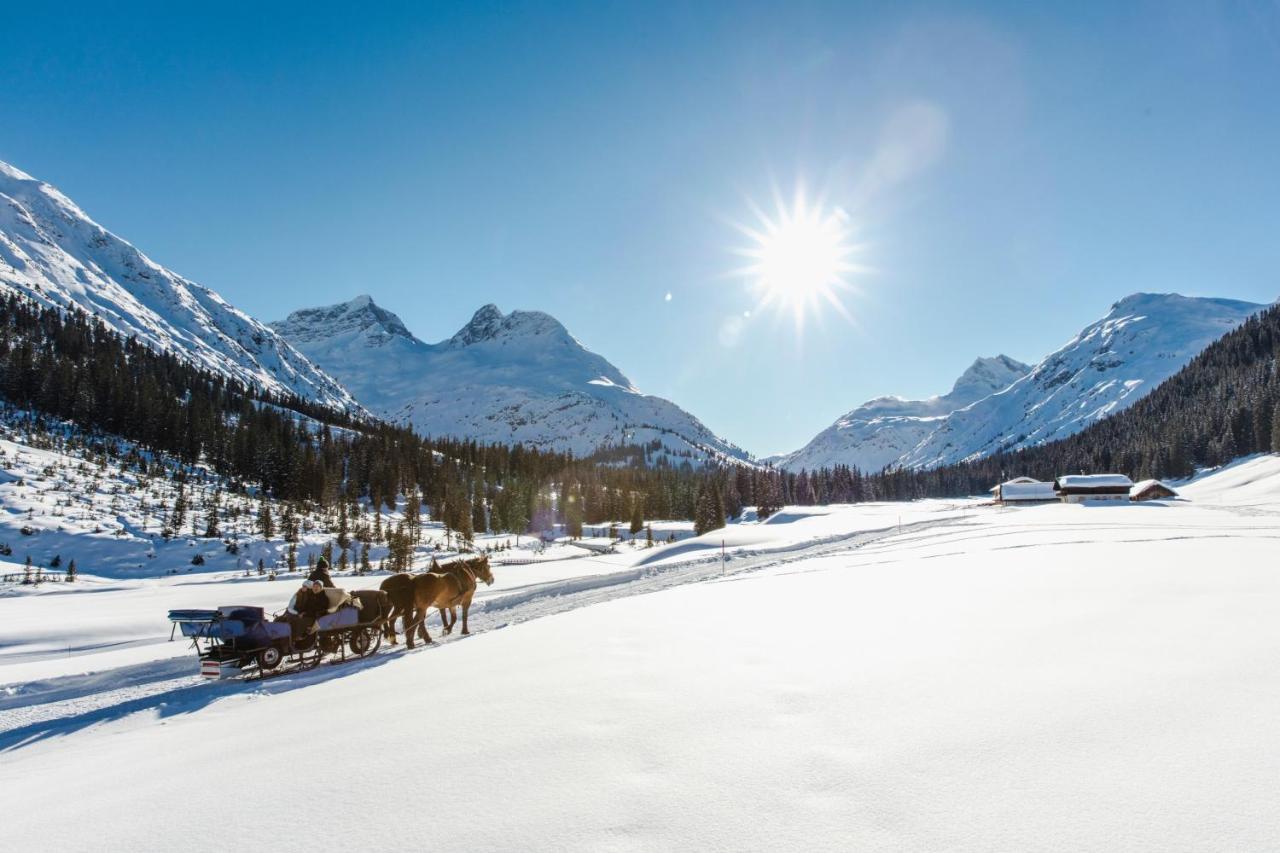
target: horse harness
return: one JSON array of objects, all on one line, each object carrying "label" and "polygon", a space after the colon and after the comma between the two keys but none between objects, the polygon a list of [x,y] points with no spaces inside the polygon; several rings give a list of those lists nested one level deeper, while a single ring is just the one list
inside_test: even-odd
[{"label": "horse harness", "polygon": [[466,595],[473,592],[477,587],[476,575],[472,569],[464,563],[456,563],[445,571],[457,581],[459,588],[459,593],[450,601],[451,606],[460,604]]}]

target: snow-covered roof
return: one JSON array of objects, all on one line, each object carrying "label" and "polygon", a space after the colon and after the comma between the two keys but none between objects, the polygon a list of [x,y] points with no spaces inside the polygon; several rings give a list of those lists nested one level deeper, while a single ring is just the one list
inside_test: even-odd
[{"label": "snow-covered roof", "polygon": [[998,496],[1002,487],[1011,485],[1024,484],[1032,484],[1042,482],[1027,476],[1019,476],[1003,482],[991,487],[990,492]]},{"label": "snow-covered roof", "polygon": [[1171,486],[1157,479],[1146,479],[1133,485],[1130,491],[1134,495],[1140,494],[1145,491],[1154,486],[1158,486],[1164,488],[1176,496],[1177,492]]},{"label": "snow-covered roof", "polygon": [[1093,474],[1091,475],[1067,475],[1058,477],[1054,484],[1056,489],[1090,489],[1113,488],[1131,488],[1133,484],[1129,477],[1121,474]]},{"label": "snow-covered roof", "polygon": [[1002,501],[1022,501],[1055,500],[1056,494],[1052,483],[1033,481],[1027,482],[1018,482],[1012,481],[1000,485],[998,496]]}]

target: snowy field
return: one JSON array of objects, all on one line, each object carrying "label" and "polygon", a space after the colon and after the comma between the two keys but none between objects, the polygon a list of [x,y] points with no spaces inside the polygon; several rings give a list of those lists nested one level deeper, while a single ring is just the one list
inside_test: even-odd
[{"label": "snowy field", "polygon": [[240,843],[280,850],[408,845],[479,850],[825,849],[928,850],[1259,850],[1280,848],[1280,621],[1274,617],[1280,594],[1280,458],[1262,456],[1209,475],[1182,489],[1183,500],[1140,505],[1050,505],[1013,509],[941,501],[785,510],[765,524],[750,522],[657,548],[501,567],[472,610],[473,636],[259,683],[201,682],[183,642],[166,643],[168,607],[283,602],[294,585],[228,574],[93,582],[0,599],[0,791],[4,794],[6,848],[47,850],[221,850]]}]

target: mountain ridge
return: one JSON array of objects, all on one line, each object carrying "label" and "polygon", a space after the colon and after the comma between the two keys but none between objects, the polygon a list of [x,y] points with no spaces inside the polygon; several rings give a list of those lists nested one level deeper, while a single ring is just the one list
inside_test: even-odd
[{"label": "mountain ridge", "polygon": [[1198,352],[1267,306],[1232,299],[1137,292],[1114,302],[1107,314],[1003,387],[929,422],[922,416],[880,419],[869,426],[862,421],[841,419],[799,450],[776,458],[789,471],[842,463],[868,470],[890,467],[926,469],[1066,437],[1107,416],[1128,407],[1187,364]]},{"label": "mountain ridge", "polygon": [[355,414],[366,414],[346,390],[261,322],[231,305],[215,291],[189,280],[156,263],[131,244],[98,224],[61,191],[6,163],[0,161],[0,287],[24,295],[45,306],[86,311],[126,337],[134,336],[150,348],[178,355],[199,366],[273,394],[297,396]]},{"label": "mountain ridge", "polygon": [[614,364],[580,344],[556,318],[542,311],[514,310],[506,314],[493,304],[482,305],[455,334],[435,344],[384,333],[388,325],[398,328],[404,325],[395,314],[361,297],[336,305],[297,310],[271,327],[345,384],[370,410],[394,422],[408,424],[426,435],[446,435],[567,450],[579,455],[621,445],[656,444],[655,454],[669,461],[750,461],[749,453],[714,434],[694,416],[665,399],[643,394]]},{"label": "mountain ridge", "polygon": [[918,400],[889,396],[872,398],[845,414],[798,451],[772,458],[773,464],[790,470],[811,469],[839,464],[850,464],[867,471],[879,470],[897,459],[926,437],[939,419],[1004,387],[1030,370],[1029,366],[1002,354],[991,357],[979,357],[957,378],[948,393]]}]

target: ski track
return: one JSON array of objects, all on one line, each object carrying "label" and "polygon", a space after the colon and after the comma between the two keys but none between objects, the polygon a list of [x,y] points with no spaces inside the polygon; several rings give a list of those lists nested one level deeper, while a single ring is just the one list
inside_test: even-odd
[{"label": "ski track", "polygon": [[[143,712],[154,713],[160,718],[196,711],[220,698],[241,695],[251,698],[290,691],[334,677],[341,677],[385,664],[404,655],[436,650],[464,638],[460,635],[441,637],[439,625],[434,625],[435,643],[409,650],[402,645],[384,648],[370,658],[335,664],[323,663],[318,669],[280,675],[261,681],[228,680],[209,682],[196,674],[194,654],[90,673],[0,686],[0,753],[9,751]],[[914,535],[927,530],[965,524],[965,517],[948,517],[841,535],[778,548],[740,549],[727,555],[722,567],[720,551],[666,565],[635,566],[615,572],[546,582],[475,600],[469,618],[474,631],[489,631],[624,597],[651,593],[690,583],[712,581],[814,558],[849,552],[889,538]]]}]

